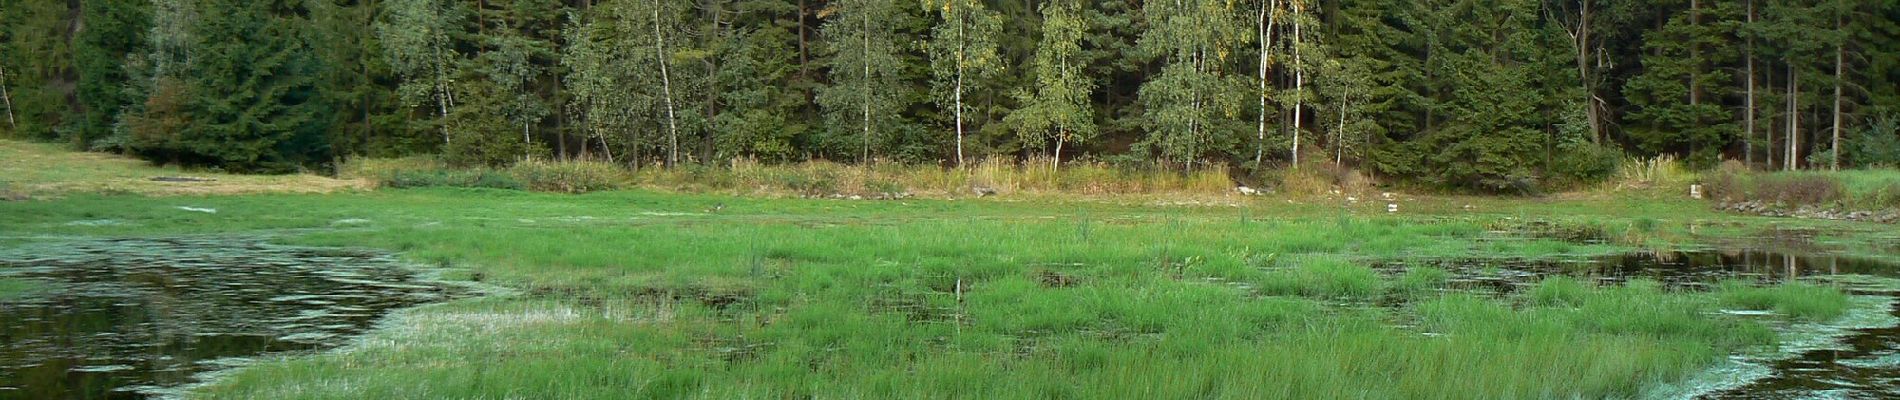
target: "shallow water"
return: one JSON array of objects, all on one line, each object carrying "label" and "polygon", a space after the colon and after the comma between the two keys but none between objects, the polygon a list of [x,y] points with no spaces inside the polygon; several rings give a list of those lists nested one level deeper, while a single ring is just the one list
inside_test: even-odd
[{"label": "shallow water", "polygon": [[45,288],[37,294],[0,303],[0,399],[133,399],[166,396],[180,386],[196,382],[200,373],[224,369],[260,355],[331,348],[366,330],[390,310],[446,299],[450,289],[421,281],[391,255],[371,252],[269,245],[256,240],[191,238],[185,239],[89,240],[36,243],[0,250],[0,277],[33,280]]},{"label": "shallow water", "polygon": [[[1452,285],[1458,289],[1506,294],[1532,286],[1543,277],[1555,275],[1578,276],[1609,284],[1639,278],[1653,279],[1676,288],[1697,289],[1725,278],[1751,278],[1769,282],[1801,278],[1820,278],[1853,294],[1887,297],[1892,317],[1900,318],[1900,292],[1891,286],[1825,279],[1834,276],[1859,275],[1900,279],[1900,266],[1876,260],[1820,254],[1800,254],[1753,250],[1643,253],[1564,261],[1484,260],[1439,259],[1389,263],[1381,267],[1395,271],[1410,266],[1427,265],[1453,272]],[[1699,395],[1703,399],[1900,399],[1900,327],[1886,326],[1877,328],[1851,329],[1836,343],[1798,352],[1794,357],[1781,360],[1746,360],[1741,362],[1759,363],[1771,371],[1766,377],[1732,388]]]}]

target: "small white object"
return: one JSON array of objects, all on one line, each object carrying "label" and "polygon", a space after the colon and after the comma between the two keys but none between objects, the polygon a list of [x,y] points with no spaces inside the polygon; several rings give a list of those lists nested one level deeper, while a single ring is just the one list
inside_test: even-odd
[{"label": "small white object", "polygon": [[207,208],[203,208],[187,206],[179,206],[178,209],[185,211],[206,213],[213,214],[217,213],[217,209]]},{"label": "small white object", "polygon": [[1236,189],[1240,194],[1249,196],[1261,194],[1258,190],[1245,186],[1238,186]]},{"label": "small white object", "polygon": [[1691,184],[1690,187],[1690,197],[1694,199],[1703,199],[1703,193],[1702,195],[1701,185],[1697,184]]},{"label": "small white object", "polygon": [[1356,202],[1360,200],[1355,197],[1351,196],[1348,196],[1347,199],[1350,202]]},{"label": "small white object", "polygon": [[1382,198],[1388,200],[1392,200],[1394,197],[1393,193],[1387,192],[1382,192],[1381,195]]},{"label": "small white object", "polygon": [[1388,203],[1387,208],[1388,213],[1394,213],[1398,212],[1399,206],[1395,203]]}]

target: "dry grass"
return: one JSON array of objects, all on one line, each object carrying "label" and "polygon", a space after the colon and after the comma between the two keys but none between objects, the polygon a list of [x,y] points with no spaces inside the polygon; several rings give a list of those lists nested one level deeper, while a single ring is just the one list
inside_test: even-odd
[{"label": "dry grass", "polygon": [[[0,140],[0,199],[45,198],[84,193],[116,194],[121,193],[156,196],[252,194],[257,193],[323,193],[370,188],[369,181],[353,179],[335,179],[309,174],[279,175],[241,175],[154,166],[146,162],[116,155],[67,151],[56,145],[6,140]],[[184,182],[154,182],[155,177],[173,177],[203,179],[208,181]]]}]

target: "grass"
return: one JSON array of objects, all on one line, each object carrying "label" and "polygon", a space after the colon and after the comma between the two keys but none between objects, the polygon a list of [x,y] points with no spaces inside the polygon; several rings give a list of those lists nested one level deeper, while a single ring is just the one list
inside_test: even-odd
[{"label": "grass", "polygon": [[[1681,379],[1743,349],[1775,341],[1760,322],[1709,312],[1727,305],[1724,295],[1671,291],[1646,281],[1600,287],[1551,278],[1532,290],[1531,299],[1448,293],[1449,272],[1419,267],[1388,277],[1368,267],[1372,260],[1448,257],[1570,258],[1630,250],[1626,242],[1586,245],[1494,232],[1535,220],[1562,226],[1630,226],[1648,247],[1700,240],[1691,230],[1738,236],[1777,225],[1851,229],[1865,226],[1838,221],[1790,221],[1719,214],[1691,200],[1625,201],[1597,198],[1520,201],[1458,197],[1405,198],[1403,213],[1385,213],[1384,206],[1298,197],[1264,197],[1191,204],[1120,198],[849,201],[620,190],[569,195],[495,189],[433,187],[340,193],[175,197],[73,194],[55,201],[0,202],[0,230],[19,236],[93,236],[248,235],[307,245],[374,247],[398,252],[424,266],[510,288],[514,294],[455,301],[401,312],[357,344],[337,351],[267,360],[193,392],[192,397],[213,399],[502,398],[1632,398],[1652,386]],[[1790,293],[1770,302],[1778,307],[1819,289],[1762,289]],[[1377,304],[1393,294],[1410,300],[1396,307]],[[216,214],[181,211],[180,206],[216,208]],[[90,220],[118,220],[116,225],[71,224]]]},{"label": "grass", "polygon": [[[165,196],[223,195],[265,193],[327,193],[368,188],[366,181],[333,179],[307,174],[281,175],[274,176],[225,174],[211,171],[187,170],[174,167],[155,167],[146,162],[109,154],[66,152],[57,145],[0,139],[0,181],[0,199],[21,198],[61,197],[71,194],[116,193]],[[183,177],[212,180],[199,182],[152,182],[153,177]]]},{"label": "grass", "polygon": [[1748,173],[1732,171],[1719,172],[1708,177],[1706,184],[1714,201],[1729,202],[1759,201],[1766,204],[1790,208],[1808,206],[1836,209],[1865,210],[1900,210],[1900,169],[1865,169],[1861,170]]},{"label": "grass", "polygon": [[22,298],[31,296],[43,289],[43,285],[36,281],[21,279],[0,277],[0,301]]},{"label": "grass", "polygon": [[1844,293],[1832,288],[1799,281],[1764,287],[1742,280],[1726,280],[1717,285],[1716,293],[1724,306],[1752,310],[1772,310],[1785,315],[1808,320],[1827,321],[1843,315],[1849,308],[1849,298]]}]

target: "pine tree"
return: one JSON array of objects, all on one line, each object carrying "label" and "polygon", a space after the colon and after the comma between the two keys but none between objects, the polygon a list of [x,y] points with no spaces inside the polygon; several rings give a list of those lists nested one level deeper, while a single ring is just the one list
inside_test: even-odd
[{"label": "pine tree", "polygon": [[146,11],[150,0],[111,0],[93,2],[82,8],[86,28],[80,31],[74,43],[74,60],[78,75],[76,95],[82,105],[82,114],[67,131],[76,144],[89,148],[116,149],[122,147],[125,138],[113,136],[114,127],[120,113],[139,99],[132,97],[138,93],[128,90],[132,79],[127,70],[128,57],[142,52],[146,42],[145,37],[150,19]]},{"label": "pine tree", "polygon": [[733,36],[717,74],[721,110],[711,123],[720,134],[717,139],[717,155],[723,158],[750,157],[772,162],[791,161],[798,152],[792,139],[806,132],[808,126],[796,115],[805,102],[803,93],[788,83],[797,74],[795,25],[796,5],[776,0],[756,0],[738,3],[736,21],[743,26],[753,27]]},{"label": "pine tree", "polygon": [[1709,166],[1717,162],[1735,130],[1734,117],[1719,100],[1730,95],[1726,83],[1733,81],[1725,70],[1717,67],[1731,63],[1735,57],[1733,44],[1727,40],[1723,21],[1730,20],[1731,8],[1717,8],[1700,0],[1689,0],[1681,4],[1658,4],[1658,8],[1675,10],[1661,29],[1649,32],[1645,38],[1646,53],[1642,58],[1642,73],[1627,82],[1623,92],[1635,109],[1626,116],[1632,122],[1629,133],[1641,149],[1652,154],[1681,151],[1694,165]]},{"label": "pine tree", "polygon": [[307,11],[295,4],[277,1],[207,0],[196,3],[202,17],[191,26],[190,64],[176,81],[179,89],[167,89],[153,93],[163,102],[175,102],[170,111],[183,122],[165,127],[177,130],[143,137],[164,137],[170,140],[132,142],[133,151],[148,157],[182,163],[214,165],[237,171],[282,172],[328,160],[329,149],[326,137],[331,110],[317,90],[323,66],[310,50]]}]

